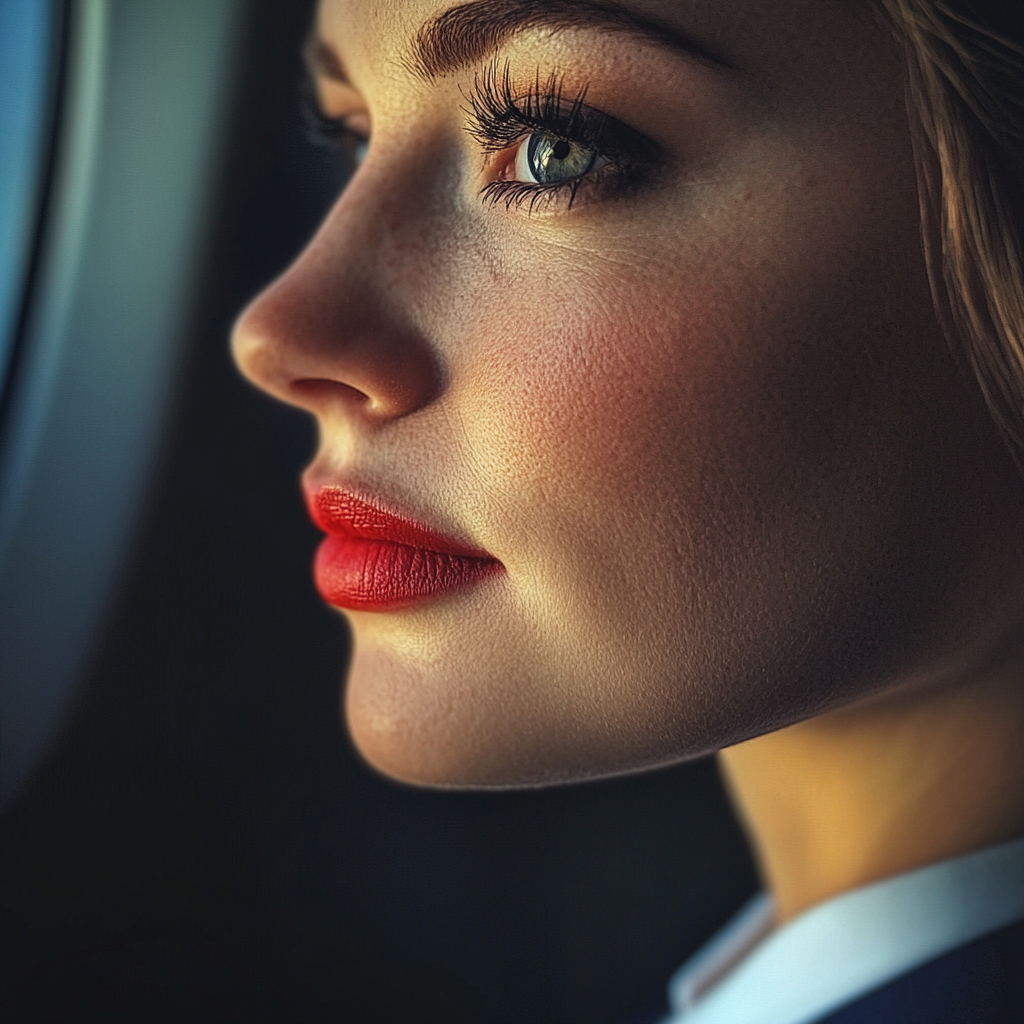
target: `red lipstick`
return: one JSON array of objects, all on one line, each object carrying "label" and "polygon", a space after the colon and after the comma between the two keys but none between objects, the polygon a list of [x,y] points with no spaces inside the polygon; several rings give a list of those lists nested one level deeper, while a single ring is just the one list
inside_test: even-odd
[{"label": "red lipstick", "polygon": [[410,519],[389,511],[336,485],[305,490],[308,509],[316,525],[327,533],[315,556],[314,575],[319,594],[331,605],[356,610],[388,610],[471,585],[501,570],[501,563],[483,551],[472,549]]}]

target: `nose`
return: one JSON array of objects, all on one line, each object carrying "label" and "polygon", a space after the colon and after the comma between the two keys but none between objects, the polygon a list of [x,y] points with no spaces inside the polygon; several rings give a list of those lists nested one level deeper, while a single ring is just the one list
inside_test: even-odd
[{"label": "nose", "polygon": [[339,414],[376,426],[409,414],[430,403],[440,389],[436,355],[415,322],[412,265],[403,268],[403,258],[421,261],[425,254],[418,254],[392,236],[402,230],[402,214],[373,202],[372,189],[353,185],[343,194],[310,243],[289,269],[252,301],[237,320],[232,336],[232,351],[239,369],[251,382],[277,398],[326,419]]}]

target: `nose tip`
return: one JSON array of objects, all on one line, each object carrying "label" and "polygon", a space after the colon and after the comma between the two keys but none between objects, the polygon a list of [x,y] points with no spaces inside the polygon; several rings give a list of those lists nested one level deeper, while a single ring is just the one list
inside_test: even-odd
[{"label": "nose tip", "polygon": [[372,282],[357,283],[329,275],[307,255],[251,302],[239,317],[232,332],[232,352],[239,369],[253,384],[279,399],[323,417],[340,413],[374,422],[403,417],[430,403],[440,391],[440,370],[427,339],[386,310]]}]

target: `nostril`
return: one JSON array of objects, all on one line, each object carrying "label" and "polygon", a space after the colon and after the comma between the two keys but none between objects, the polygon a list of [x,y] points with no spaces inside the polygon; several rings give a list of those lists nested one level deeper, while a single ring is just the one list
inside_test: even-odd
[{"label": "nostril", "polygon": [[365,405],[371,401],[370,396],[359,389],[343,382],[326,378],[302,378],[292,382],[291,387],[298,398],[314,403],[318,403],[324,401],[341,400],[348,404]]}]

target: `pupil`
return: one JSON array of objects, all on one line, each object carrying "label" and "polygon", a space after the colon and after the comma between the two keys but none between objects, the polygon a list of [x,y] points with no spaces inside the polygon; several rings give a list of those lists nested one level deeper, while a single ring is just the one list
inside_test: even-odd
[{"label": "pupil", "polygon": [[568,155],[570,151],[570,144],[564,140],[559,140],[553,148],[552,155],[555,159],[560,161],[565,159]]}]

